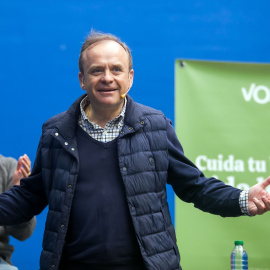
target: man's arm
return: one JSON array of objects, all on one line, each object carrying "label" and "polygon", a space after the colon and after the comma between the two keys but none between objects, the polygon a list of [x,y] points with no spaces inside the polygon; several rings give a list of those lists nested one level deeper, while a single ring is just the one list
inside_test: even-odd
[{"label": "man's arm", "polygon": [[167,124],[167,129],[168,151],[169,157],[168,180],[168,184],[172,185],[174,191],[179,198],[184,201],[189,203],[193,203],[195,207],[203,211],[222,216],[223,217],[234,217],[244,215],[242,214],[239,202],[239,198],[241,190],[228,185],[221,181],[212,177],[208,178],[185,156],[181,145],[177,137],[171,122],[168,119]]},{"label": "man's arm", "polygon": [[240,194],[246,194],[237,188],[226,185],[221,181],[212,177],[207,179],[200,170],[190,161],[184,156],[182,147],[178,139],[170,122],[168,121],[167,125],[168,145],[169,156],[170,162],[168,176],[168,183],[172,185],[177,195],[183,200],[187,202],[193,202],[196,207],[204,211],[223,216],[238,216],[243,214],[247,214],[252,216],[264,214],[265,212],[270,211],[270,194],[265,189],[270,183],[270,176],[264,182],[256,184],[249,189],[247,199],[243,198],[242,201],[246,201],[247,207],[248,210],[243,212],[243,204],[240,208],[241,201]]}]

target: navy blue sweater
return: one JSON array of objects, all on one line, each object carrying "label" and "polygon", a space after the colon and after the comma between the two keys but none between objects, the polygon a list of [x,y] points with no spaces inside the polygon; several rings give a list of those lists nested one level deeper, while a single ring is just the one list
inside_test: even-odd
[{"label": "navy blue sweater", "polygon": [[131,265],[143,260],[142,258],[136,238],[134,229],[129,212],[123,183],[120,172],[117,155],[117,139],[107,143],[103,143],[95,140],[78,126],[76,138],[77,136],[80,165],[79,173],[71,211],[71,216],[64,248],[63,261],[67,262],[78,262],[90,265]]}]

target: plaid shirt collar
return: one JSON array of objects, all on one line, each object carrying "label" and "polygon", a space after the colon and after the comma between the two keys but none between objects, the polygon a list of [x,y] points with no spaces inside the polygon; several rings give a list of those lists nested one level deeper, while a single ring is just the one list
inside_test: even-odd
[{"label": "plaid shirt collar", "polygon": [[123,108],[119,115],[115,118],[108,122],[107,123],[104,128],[103,128],[89,120],[84,110],[90,103],[86,96],[81,102],[80,105],[81,115],[79,118],[79,124],[82,128],[84,130],[92,137],[97,140],[103,142],[107,142],[111,141],[117,137],[118,137],[122,128],[124,124],[124,120],[126,109],[127,100],[125,99]]}]

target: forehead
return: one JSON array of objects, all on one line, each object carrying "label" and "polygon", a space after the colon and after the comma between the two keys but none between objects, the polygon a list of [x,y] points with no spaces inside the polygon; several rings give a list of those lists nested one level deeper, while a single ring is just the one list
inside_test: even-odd
[{"label": "forehead", "polygon": [[84,60],[92,62],[101,61],[117,60],[128,64],[128,54],[124,48],[118,43],[114,41],[110,40],[102,40],[104,41],[99,41],[93,44],[86,49],[84,53]]}]

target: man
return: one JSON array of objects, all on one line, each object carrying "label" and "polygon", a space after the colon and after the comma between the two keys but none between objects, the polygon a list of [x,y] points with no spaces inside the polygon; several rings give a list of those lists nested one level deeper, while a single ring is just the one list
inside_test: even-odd
[{"label": "man", "polygon": [[171,123],[161,112],[134,102],[127,94],[133,83],[132,59],[129,48],[115,36],[93,32],[87,38],[82,47],[79,59],[79,80],[82,89],[86,91],[86,95],[79,97],[67,111],[52,118],[44,124],[34,167],[31,175],[27,181],[23,180],[20,187],[15,187],[0,197],[0,224],[14,224],[28,220],[39,213],[49,204],[49,209],[45,229],[40,265],[41,270],[55,269],[74,270],[90,269],[95,270],[134,270],[151,269],[170,270],[181,269],[180,258],[166,198],[166,183],[171,184],[178,196],[184,201],[194,203],[196,207],[214,214],[233,217],[245,214],[250,215],[262,214],[270,209],[270,196],[264,189],[270,182],[270,177],[260,184],[255,185],[247,192],[225,185],[222,181],[212,178],[206,178],[184,155]]},{"label": "man", "polygon": [[[12,236],[18,240],[23,241],[31,236],[34,230],[36,223],[35,217],[28,222],[13,226],[0,226],[0,270],[18,270],[18,268],[12,265],[11,261],[11,257],[15,247],[9,244],[9,236]],[[31,162],[29,158],[26,154],[20,157],[17,162],[14,158],[9,157],[5,157],[0,154],[0,193],[4,192],[10,189],[14,185],[20,185],[20,179],[29,175],[31,170]]]}]

